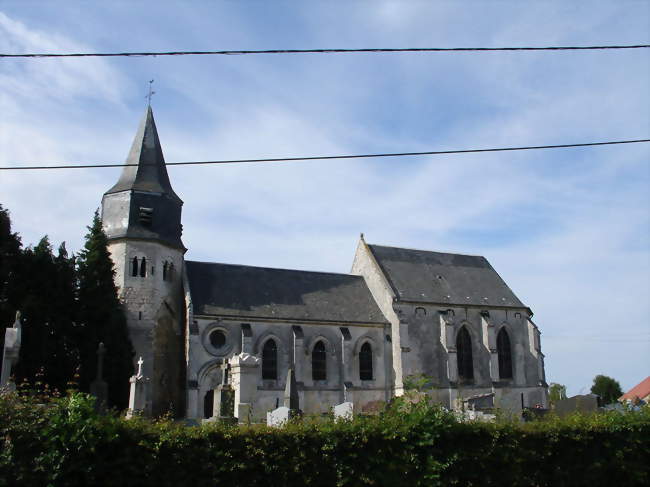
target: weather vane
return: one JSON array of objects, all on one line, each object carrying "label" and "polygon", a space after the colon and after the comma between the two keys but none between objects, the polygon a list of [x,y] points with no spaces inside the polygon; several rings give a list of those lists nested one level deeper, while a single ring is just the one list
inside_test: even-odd
[{"label": "weather vane", "polygon": [[149,89],[148,94],[146,97],[148,100],[148,106],[151,106],[151,99],[152,97],[156,92],[152,90],[152,84],[154,81],[152,78],[149,82]]}]

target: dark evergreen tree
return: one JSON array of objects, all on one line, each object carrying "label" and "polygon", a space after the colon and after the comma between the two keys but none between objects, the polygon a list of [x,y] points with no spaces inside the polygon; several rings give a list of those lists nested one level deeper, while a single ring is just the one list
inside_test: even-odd
[{"label": "dark evergreen tree", "polygon": [[84,249],[79,254],[77,270],[78,282],[78,307],[77,324],[79,328],[79,347],[81,363],[80,378],[80,388],[85,391],[89,390],[90,382],[95,378],[98,342],[103,342],[106,348],[104,364],[104,379],[108,385],[109,405],[124,409],[128,404],[129,377],[133,374],[133,349],[128,334],[125,315],[118,298],[114,280],[115,271],[107,247],[107,238],[103,230],[97,210],[86,238]]},{"label": "dark evergreen tree", "polygon": [[[13,323],[15,313],[16,309],[11,301],[11,283],[16,277],[15,272],[21,252],[21,241],[17,234],[12,232],[9,212],[0,205],[0,331]],[[0,335],[0,346],[2,346],[4,341],[4,331]]]},{"label": "dark evergreen tree", "polygon": [[17,381],[27,380],[33,383],[37,378],[54,389],[64,391],[72,377],[78,364],[78,355],[73,326],[73,320],[75,312],[75,289],[74,258],[68,257],[64,243],[60,246],[58,256],[54,257],[48,236],[44,236],[36,247],[26,249],[20,257],[15,269],[16,277],[11,284],[12,303],[23,313],[23,322],[22,343],[19,362],[15,370]]}]

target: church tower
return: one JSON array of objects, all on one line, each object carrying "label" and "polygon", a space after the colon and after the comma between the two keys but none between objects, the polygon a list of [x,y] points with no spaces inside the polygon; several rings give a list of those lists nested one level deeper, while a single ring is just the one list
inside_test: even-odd
[{"label": "church tower", "polygon": [[181,212],[183,203],[171,187],[151,107],[148,107],[138,129],[119,181],[102,196],[102,221],[109,243],[109,250],[116,269],[115,282],[125,309],[130,337],[135,350],[134,361],[141,357],[145,360],[141,373],[148,378],[145,414],[157,416],[171,410],[176,415],[183,414],[183,328],[182,273],[185,248],[182,242]]}]

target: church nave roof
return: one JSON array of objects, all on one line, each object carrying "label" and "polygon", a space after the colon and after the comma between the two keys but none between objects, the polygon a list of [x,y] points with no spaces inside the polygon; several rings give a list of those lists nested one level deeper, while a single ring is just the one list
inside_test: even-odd
[{"label": "church nave roof", "polygon": [[186,261],[188,279],[195,314],[282,319],[308,321],[325,321],[355,323],[371,323],[382,324],[387,322],[374,300],[362,277],[354,275],[269,268],[239,265]]}]

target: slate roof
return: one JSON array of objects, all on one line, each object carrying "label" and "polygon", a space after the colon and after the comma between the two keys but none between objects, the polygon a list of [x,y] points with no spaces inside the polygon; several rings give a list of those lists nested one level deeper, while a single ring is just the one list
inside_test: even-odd
[{"label": "slate roof", "polygon": [[353,275],[268,268],[239,265],[185,261],[194,313],[200,315],[219,315],[223,316],[286,319],[306,321],[325,321],[359,323],[386,323],[387,321],[377,306],[362,277]]},{"label": "slate roof", "polygon": [[180,201],[180,199],[173,190],[170,183],[151,107],[149,105],[139,127],[125,164],[136,164],[132,166],[125,166],[118,181],[106,194],[114,193],[128,190],[132,190],[165,194],[174,199]]},{"label": "slate roof", "polygon": [[525,307],[484,257],[372,245],[368,246],[397,296],[403,300],[430,303],[446,303],[460,305],[484,305],[518,307]]}]

